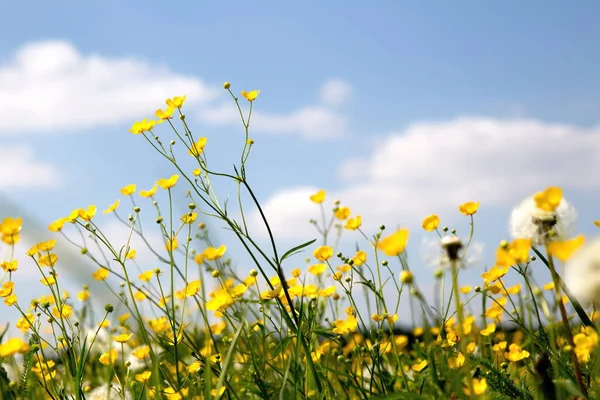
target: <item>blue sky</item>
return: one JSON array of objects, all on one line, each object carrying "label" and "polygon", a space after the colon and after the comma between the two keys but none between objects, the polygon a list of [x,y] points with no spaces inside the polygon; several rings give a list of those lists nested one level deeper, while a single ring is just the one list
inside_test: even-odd
[{"label": "blue sky", "polygon": [[[242,137],[241,125],[231,116],[230,103],[220,85],[230,80],[235,90],[262,89],[256,104],[256,129],[250,134],[257,142],[250,165],[251,182],[281,237],[282,248],[311,238],[311,230],[299,225],[317,213],[305,194],[322,187],[364,216],[366,228],[380,225],[412,227],[411,254],[419,267],[420,220],[431,212],[440,214],[443,223],[465,229],[465,222],[455,209],[463,201],[482,200],[477,239],[487,246],[488,263],[498,240],[508,238],[507,219],[511,208],[522,198],[552,184],[561,185],[580,213],[579,231],[593,234],[592,219],[600,219],[596,198],[600,181],[600,129],[597,124],[600,107],[598,2],[582,1],[567,6],[561,1],[489,2],[308,1],[296,4],[272,1],[230,3],[181,1],[172,6],[164,2],[106,1],[94,6],[80,2],[56,1],[32,5],[21,2],[2,2],[0,9],[5,21],[0,28],[0,99],[5,121],[0,123],[0,151],[11,156],[0,167],[0,192],[8,210],[28,216],[41,227],[75,208],[95,204],[102,210],[119,197],[119,188],[132,182],[147,190],[156,179],[174,173],[141,139],[126,132],[133,121],[151,116],[167,96],[188,94],[187,115],[196,132],[209,138],[208,152],[219,167],[229,168],[239,149],[230,147],[233,139]],[[423,280],[430,279],[430,269],[418,273]],[[468,278],[476,283],[479,272]],[[348,235],[348,246],[357,238]]]}]

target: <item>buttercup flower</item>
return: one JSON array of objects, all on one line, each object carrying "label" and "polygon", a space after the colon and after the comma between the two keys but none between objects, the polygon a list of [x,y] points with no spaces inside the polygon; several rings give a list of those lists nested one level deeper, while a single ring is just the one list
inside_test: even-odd
[{"label": "buttercup flower", "polygon": [[459,206],[459,210],[462,214],[467,215],[472,215],[476,213],[478,209],[479,205],[479,202],[467,202]]},{"label": "buttercup flower", "polygon": [[424,218],[422,222],[422,226],[425,231],[430,232],[438,228],[440,221],[439,217],[437,215],[433,214]]},{"label": "buttercup flower", "polygon": [[322,203],[325,200],[326,196],[326,191],[324,190],[319,190],[318,192],[310,196],[310,200],[318,204]]},{"label": "buttercup flower", "polygon": [[400,229],[392,234],[380,240],[377,244],[377,248],[382,251],[389,256],[397,256],[403,252],[407,244],[409,233],[408,229]]},{"label": "buttercup flower", "polygon": [[243,91],[242,90],[241,95],[247,100],[251,102],[255,100],[258,96],[260,92],[260,90],[254,90],[249,92]]}]

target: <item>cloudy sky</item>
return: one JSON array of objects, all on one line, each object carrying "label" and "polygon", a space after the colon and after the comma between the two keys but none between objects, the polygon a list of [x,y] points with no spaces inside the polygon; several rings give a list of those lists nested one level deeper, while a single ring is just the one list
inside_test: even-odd
[{"label": "cloudy sky", "polygon": [[[243,128],[222,84],[230,80],[235,91],[260,89],[250,133],[256,142],[249,166],[250,181],[265,208],[282,248],[316,237],[307,220],[318,215],[318,209],[307,197],[318,189],[327,189],[329,203],[338,198],[362,216],[368,232],[380,225],[411,227],[410,254],[419,279],[430,280],[431,270],[422,266],[420,220],[434,212],[448,225],[465,234],[468,222],[456,209],[463,201],[481,201],[476,239],[487,248],[480,270],[492,262],[493,250],[500,239],[508,238],[507,221],[511,209],[522,198],[550,185],[560,185],[579,212],[579,231],[594,235],[593,219],[600,219],[597,197],[600,180],[600,68],[598,2],[582,0],[575,5],[557,1],[448,2],[348,1],[307,1],[295,4],[272,1],[230,3],[182,1],[176,3],[108,0],[98,4],[60,0],[49,2],[1,2],[0,83],[0,216],[24,216],[30,225],[23,228],[34,238],[50,238],[44,226],[75,208],[95,204],[102,210],[119,198],[119,189],[130,182],[148,190],[157,179],[175,172],[142,139],[127,132],[133,121],[152,116],[168,96],[187,95],[185,113],[196,134],[208,137],[208,153],[218,168],[230,169],[243,139]],[[101,216],[98,223],[113,227],[111,217]],[[361,238],[346,234],[345,247]],[[464,278],[479,283],[479,270]],[[85,277],[92,271],[82,262]],[[232,256],[240,249],[231,242]],[[218,222],[212,227],[220,234]]]}]

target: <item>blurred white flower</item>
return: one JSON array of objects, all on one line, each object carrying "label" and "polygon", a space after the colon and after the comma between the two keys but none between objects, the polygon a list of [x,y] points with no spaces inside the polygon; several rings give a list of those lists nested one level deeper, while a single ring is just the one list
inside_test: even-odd
[{"label": "blurred white flower", "polygon": [[[421,245],[421,254],[423,259],[426,264],[436,269],[445,268],[450,268],[450,262],[447,250],[443,248],[443,241],[447,241],[455,236],[447,236],[441,239],[429,238],[423,238]],[[471,242],[467,248],[463,247],[458,253],[458,256],[461,261],[461,267],[468,267],[476,265],[483,259],[484,245],[478,242]]]},{"label": "blurred white flower", "polygon": [[580,249],[566,262],[565,267],[564,279],[567,286],[578,301],[584,304],[591,304],[600,305],[600,237],[590,241]]},{"label": "blurred white flower", "polygon": [[110,388],[106,385],[103,385],[98,387],[86,394],[86,399],[91,400],[107,400],[105,399],[114,400],[119,400],[123,399],[129,400],[132,398],[130,392],[125,392],[125,396],[122,395],[123,391],[122,388],[111,385]]},{"label": "blurred white flower", "polygon": [[566,200],[562,199],[556,208],[554,212],[550,212],[542,210],[537,207],[533,195],[522,201],[512,212],[510,219],[509,226],[510,233],[513,239],[532,239],[533,244],[540,245],[547,243],[550,239],[550,232],[552,231],[557,239],[566,240],[573,234],[575,221],[577,216],[576,211]]}]

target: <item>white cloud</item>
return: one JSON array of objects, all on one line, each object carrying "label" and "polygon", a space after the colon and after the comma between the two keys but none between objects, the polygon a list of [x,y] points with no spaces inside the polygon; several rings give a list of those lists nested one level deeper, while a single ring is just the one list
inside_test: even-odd
[{"label": "white cloud", "polygon": [[338,79],[333,79],[326,82],[322,87],[320,93],[320,98],[323,103],[332,106],[337,106],[342,104],[348,100],[352,93],[352,89],[349,83],[345,81]]},{"label": "white cloud", "polygon": [[[299,134],[309,139],[325,139],[342,137],[347,126],[347,118],[324,106],[307,106],[292,112],[279,114],[260,111],[256,111],[256,105],[251,117],[250,130],[261,134]],[[211,108],[206,108],[200,111],[200,118],[205,122],[217,125],[242,125],[239,113],[235,106],[225,103]]]},{"label": "white cloud", "polygon": [[[467,201],[481,201],[483,207],[512,205],[523,197],[550,185],[557,185],[567,188],[596,188],[600,183],[600,127],[586,129],[574,126],[548,123],[532,120],[499,120],[487,118],[460,118],[439,123],[419,123],[411,125],[403,132],[393,133],[382,139],[373,149],[370,155],[360,160],[353,159],[343,163],[340,169],[341,188],[328,194],[328,199],[340,199],[362,216],[365,224],[373,228],[380,224],[417,226],[425,215],[436,213],[445,221],[458,216],[457,205]],[[297,224],[315,216],[305,190],[287,188],[266,201],[266,213],[272,224],[286,230],[285,236],[302,236],[305,232]]]},{"label": "white cloud", "polygon": [[0,145],[0,175],[0,189],[4,190],[17,188],[30,187],[42,187],[51,186],[59,183],[59,173],[57,169],[50,165],[37,161],[36,160],[32,150],[28,147],[22,146],[11,146],[9,147]]},{"label": "white cloud", "polygon": [[65,129],[79,129],[100,125],[136,120],[148,115],[149,111],[162,107],[165,98],[187,94],[189,102],[211,100],[217,93],[197,78],[178,74],[166,68],[151,65],[143,60],[131,58],[111,58],[106,56],[81,54],[73,45],[64,41],[43,41],[27,44],[16,52],[11,60],[0,67],[0,107],[3,111],[3,117],[0,121],[0,133],[8,134],[24,131],[37,131]]},{"label": "white cloud", "polygon": [[[260,106],[255,105],[252,115],[250,127],[252,131],[262,134],[299,134],[309,139],[324,139],[335,138],[343,136],[348,125],[347,117],[334,110],[331,106],[340,104],[342,98],[350,95],[350,86],[341,81],[331,81],[325,84],[321,92],[321,98],[325,105],[309,105],[287,113],[271,113],[263,111]],[[200,118],[205,122],[217,125],[241,125],[239,111],[233,103],[227,102],[211,107],[204,107],[200,112]],[[264,97],[265,93],[260,94]]]},{"label": "white cloud", "polygon": [[[319,212],[319,207],[309,200],[309,196],[317,192],[318,189],[309,187],[298,187],[300,188],[285,189],[278,192],[261,205],[265,213],[271,229],[276,238],[285,237],[299,237],[316,236],[317,232],[315,227],[309,223],[309,220],[320,216]],[[261,218],[257,211],[250,214],[248,221],[248,227],[259,227],[251,232],[254,234],[266,235],[267,231]]]}]

